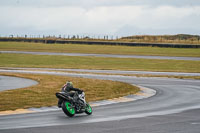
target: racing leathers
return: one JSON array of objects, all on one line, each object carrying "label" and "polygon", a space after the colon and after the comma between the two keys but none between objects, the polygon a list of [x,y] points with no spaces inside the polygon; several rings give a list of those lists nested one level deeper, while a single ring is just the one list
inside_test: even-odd
[{"label": "racing leathers", "polygon": [[[68,93],[72,98],[74,96],[74,92],[70,92],[73,91],[77,91],[79,95],[83,94],[84,93],[83,90],[80,89],[67,86],[67,84],[66,84],[62,87],[61,91],[64,92]],[[58,106],[59,108],[62,107],[63,100],[59,99],[58,102]],[[84,103],[85,105],[85,99],[83,99],[80,97],[79,97]]]}]

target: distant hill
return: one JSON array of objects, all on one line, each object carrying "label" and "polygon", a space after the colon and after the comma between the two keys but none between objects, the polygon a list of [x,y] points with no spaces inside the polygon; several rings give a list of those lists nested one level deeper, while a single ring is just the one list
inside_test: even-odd
[{"label": "distant hill", "polygon": [[119,38],[122,39],[131,39],[129,40],[134,39],[150,40],[161,40],[159,39],[168,40],[200,40],[200,36],[198,35],[181,34],[176,34],[178,35],[140,35],[130,36]]},{"label": "distant hill", "polygon": [[200,44],[200,36],[198,35],[181,34],[176,34],[178,35],[138,35],[123,37],[118,40],[132,42],[141,42],[158,43],[173,43],[194,44]]}]

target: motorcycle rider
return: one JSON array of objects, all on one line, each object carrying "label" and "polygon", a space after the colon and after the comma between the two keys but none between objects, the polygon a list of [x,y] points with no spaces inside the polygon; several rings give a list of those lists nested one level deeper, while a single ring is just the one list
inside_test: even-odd
[{"label": "motorcycle rider", "polygon": [[[65,85],[62,87],[61,91],[66,92],[72,97],[74,96],[74,93],[70,91],[77,91],[79,95],[84,94],[83,90],[76,88],[73,87],[73,83],[69,81],[67,81]],[[61,108],[62,106],[61,107],[63,100],[59,99],[58,102],[58,107]],[[80,98],[84,103],[85,105],[85,99],[80,97]]]}]

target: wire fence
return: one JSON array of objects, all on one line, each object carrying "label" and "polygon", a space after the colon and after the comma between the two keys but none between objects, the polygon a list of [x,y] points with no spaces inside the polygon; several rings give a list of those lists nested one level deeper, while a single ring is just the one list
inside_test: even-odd
[{"label": "wire fence", "polygon": [[165,47],[186,48],[200,48],[200,36],[196,35],[173,35],[155,36],[147,35],[131,36],[125,37],[106,35],[101,35],[97,36],[93,35],[94,36],[88,35],[57,35],[59,36],[53,35],[11,35],[7,36],[0,36],[0,41],[8,41],[29,42],[36,42],[50,44],[56,43],[61,44],[70,44],[68,43],[75,44],[85,44],[112,45],[116,45],[137,46],[150,46]]}]

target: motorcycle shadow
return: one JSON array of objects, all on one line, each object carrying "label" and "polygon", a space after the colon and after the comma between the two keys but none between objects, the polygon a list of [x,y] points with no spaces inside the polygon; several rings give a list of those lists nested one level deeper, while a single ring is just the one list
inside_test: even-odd
[{"label": "motorcycle shadow", "polygon": [[67,115],[61,115],[63,116],[59,115],[58,118],[61,119],[67,119],[65,118],[70,119],[80,119],[78,120],[85,118],[83,119],[87,118],[91,118],[92,116],[93,115],[81,114],[76,114],[75,116],[71,117],[65,116]]}]

